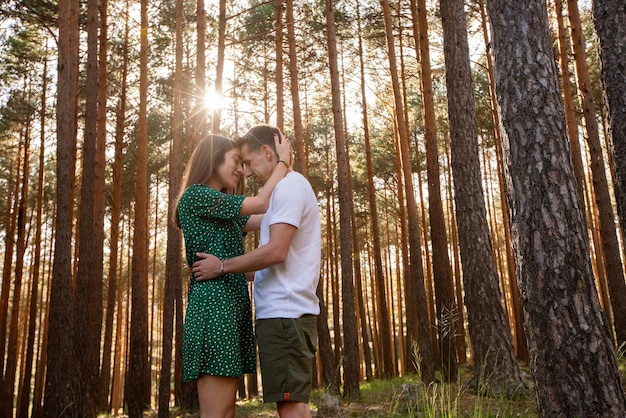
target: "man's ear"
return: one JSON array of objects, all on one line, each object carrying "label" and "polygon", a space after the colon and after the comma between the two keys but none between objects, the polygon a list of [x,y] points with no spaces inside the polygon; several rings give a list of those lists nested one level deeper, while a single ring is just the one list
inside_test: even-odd
[{"label": "man's ear", "polygon": [[273,152],[272,148],[269,145],[265,144],[261,147],[260,153],[262,157],[269,161],[270,160],[271,160]]}]

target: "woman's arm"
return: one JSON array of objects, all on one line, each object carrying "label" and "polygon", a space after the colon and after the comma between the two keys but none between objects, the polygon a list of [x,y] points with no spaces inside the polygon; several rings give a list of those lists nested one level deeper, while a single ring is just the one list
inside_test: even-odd
[{"label": "woman's arm", "polygon": [[255,196],[245,198],[242,205],[240,215],[249,215],[263,213],[267,210],[272,192],[279,181],[283,179],[287,173],[291,168],[291,154],[292,150],[289,141],[276,134],[274,137],[276,150],[278,158],[277,166],[274,168],[270,177]]},{"label": "woman's arm", "polygon": [[260,228],[261,220],[262,222],[263,215],[258,214],[256,215],[251,215],[243,229],[243,232],[258,231]]}]

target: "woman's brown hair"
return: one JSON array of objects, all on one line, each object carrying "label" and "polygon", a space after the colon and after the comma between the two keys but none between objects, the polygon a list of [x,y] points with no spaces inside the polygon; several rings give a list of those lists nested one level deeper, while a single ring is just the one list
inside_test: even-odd
[{"label": "woman's brown hair", "polygon": [[[173,214],[173,219],[178,226],[180,226],[178,215],[178,203],[182,195],[187,188],[195,184],[207,184],[216,171],[217,167],[224,163],[225,159],[225,154],[233,148],[239,148],[234,140],[218,135],[209,135],[200,141],[193,152],[187,163],[180,191],[174,203]],[[243,181],[241,181],[234,192],[239,193],[243,193]]]}]

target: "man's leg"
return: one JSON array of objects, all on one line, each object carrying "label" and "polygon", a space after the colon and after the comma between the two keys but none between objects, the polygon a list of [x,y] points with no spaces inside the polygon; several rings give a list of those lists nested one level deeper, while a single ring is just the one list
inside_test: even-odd
[{"label": "man's leg", "polygon": [[202,375],[197,382],[197,387],[201,414],[201,418],[231,418],[235,416],[235,402],[239,379],[236,377],[229,377]]},{"label": "man's leg", "polygon": [[291,401],[284,401],[280,402],[277,402],[277,410],[281,418],[311,418],[311,412],[308,403]]}]

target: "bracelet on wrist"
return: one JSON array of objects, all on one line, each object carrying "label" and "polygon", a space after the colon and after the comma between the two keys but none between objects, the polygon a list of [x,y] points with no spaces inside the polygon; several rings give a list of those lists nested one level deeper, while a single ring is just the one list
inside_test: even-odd
[{"label": "bracelet on wrist", "polygon": [[288,169],[290,167],[288,162],[279,159],[277,162],[277,166],[280,162],[281,163],[285,164]]},{"label": "bracelet on wrist", "polygon": [[224,275],[224,260],[221,260],[220,258],[220,265],[221,275]]}]

